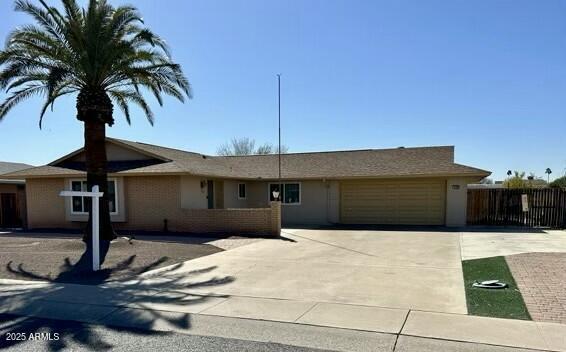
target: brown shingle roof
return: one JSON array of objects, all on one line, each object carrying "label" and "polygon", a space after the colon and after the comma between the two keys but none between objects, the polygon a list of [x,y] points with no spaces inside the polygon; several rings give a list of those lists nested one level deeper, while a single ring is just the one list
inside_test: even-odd
[{"label": "brown shingle roof", "polygon": [[[465,176],[484,177],[490,175],[488,171],[454,163],[454,146],[434,147],[382,149],[282,154],[282,179],[316,179],[415,176]],[[188,174],[211,177],[250,179],[278,179],[278,155],[234,156],[230,157],[206,155],[153,145],[109,138],[109,142],[124,146],[155,156],[159,156],[163,161],[162,163],[117,172],[123,175],[150,174]],[[9,174],[13,177],[69,176],[85,174],[83,172],[50,165]]]},{"label": "brown shingle roof", "polygon": [[7,162],[0,162],[0,183],[18,184],[22,184],[25,182],[22,180],[12,179],[8,180],[1,177],[1,175],[31,168],[34,166],[26,164],[21,163]]}]

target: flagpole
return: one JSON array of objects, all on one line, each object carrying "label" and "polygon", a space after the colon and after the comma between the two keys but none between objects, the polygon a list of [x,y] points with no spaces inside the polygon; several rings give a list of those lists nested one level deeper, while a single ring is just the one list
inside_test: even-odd
[{"label": "flagpole", "polygon": [[278,170],[279,192],[279,200],[281,200],[283,189],[282,191],[281,176],[281,74],[277,74],[278,80]]}]

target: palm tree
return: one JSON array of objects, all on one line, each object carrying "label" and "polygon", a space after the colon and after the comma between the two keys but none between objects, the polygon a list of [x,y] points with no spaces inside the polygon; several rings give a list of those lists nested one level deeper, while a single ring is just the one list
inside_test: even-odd
[{"label": "palm tree", "polygon": [[[132,6],[113,7],[104,0],[90,0],[87,8],[80,8],[75,0],[62,0],[62,11],[39,0],[41,5],[35,5],[28,1],[18,0],[15,4],[15,10],[30,15],[36,23],[17,28],[9,35],[4,50],[0,52],[0,89],[10,93],[0,105],[0,121],[17,104],[33,96],[42,95],[45,100],[39,116],[39,127],[48,108],[52,109],[56,99],[71,94],[76,94],[77,119],[84,124],[84,147],[86,159],[87,183],[90,190],[93,185],[99,185],[102,192],[107,193],[107,161],[105,143],[106,125],[112,126],[114,122],[113,109],[117,104],[130,124],[130,104],[137,105],[143,110],[149,122],[153,124],[153,114],[141,91],[150,91],[162,106],[162,94],[170,95],[183,102],[186,97],[191,97],[190,85],[179,64],[173,62],[164,40],[145,27],[140,13]],[[110,219],[108,199],[103,196],[100,207],[101,211],[100,222],[101,239],[110,240],[115,238]]]},{"label": "palm tree", "polygon": [[552,172],[553,171],[549,168],[546,168],[545,172],[547,175],[547,183],[549,183],[549,179],[550,175]]}]

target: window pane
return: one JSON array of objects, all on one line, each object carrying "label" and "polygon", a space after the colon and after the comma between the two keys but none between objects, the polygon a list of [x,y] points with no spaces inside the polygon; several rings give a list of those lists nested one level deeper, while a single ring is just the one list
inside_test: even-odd
[{"label": "window pane", "polygon": [[108,181],[108,191],[107,195],[109,200],[109,206],[110,212],[116,212],[116,203],[117,205],[116,199],[116,195],[115,182],[113,181]]},{"label": "window pane", "polygon": [[[269,197],[270,201],[274,201],[276,200],[273,196],[273,191],[279,191],[279,184],[271,184],[270,186],[269,193]],[[282,196],[280,193],[279,197],[281,198]]]},{"label": "window pane", "polygon": [[[81,197],[72,197],[72,211],[75,212],[83,212],[83,198]],[[80,182],[79,185],[80,187]]]},{"label": "window pane", "polygon": [[91,206],[91,198],[89,197],[83,197],[84,212],[90,212]]},{"label": "window pane", "polygon": [[239,198],[246,198],[246,185],[244,184],[239,184],[238,189],[238,194]]},{"label": "window pane", "polygon": [[300,197],[299,192],[299,188],[300,190],[299,184],[295,183],[291,184],[285,184],[284,187],[284,199],[285,203],[299,203]]},{"label": "window pane", "polygon": [[79,181],[72,181],[71,185],[72,189],[72,191],[82,191],[81,184],[81,182]]},{"label": "window pane", "polygon": [[82,191],[88,191],[87,181],[82,181]]}]

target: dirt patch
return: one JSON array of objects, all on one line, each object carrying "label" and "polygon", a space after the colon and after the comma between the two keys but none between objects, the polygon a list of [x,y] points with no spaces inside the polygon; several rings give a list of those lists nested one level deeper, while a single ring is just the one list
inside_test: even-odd
[{"label": "dirt patch", "polygon": [[533,320],[559,323],[566,324],[566,253],[526,253],[508,256],[507,255],[506,260],[516,282],[522,294],[525,303]]},{"label": "dirt patch", "polygon": [[192,241],[193,243],[164,242],[137,240],[131,240],[120,238],[112,242],[100,272],[90,273],[86,270],[80,268],[79,261],[90,263],[92,259],[84,255],[86,247],[84,242],[79,238],[57,238],[22,236],[15,235],[11,236],[1,235],[0,240],[0,278],[27,280],[44,280],[88,284],[97,284],[105,281],[127,279],[146,271],[208,255],[222,251],[222,249],[205,243],[207,241]]}]

